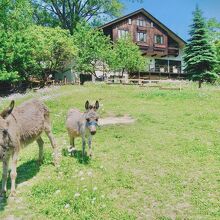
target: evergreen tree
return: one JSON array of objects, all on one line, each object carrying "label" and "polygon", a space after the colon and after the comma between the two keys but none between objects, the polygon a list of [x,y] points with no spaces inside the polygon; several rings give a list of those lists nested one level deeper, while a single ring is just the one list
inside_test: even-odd
[{"label": "evergreen tree", "polygon": [[192,80],[198,80],[199,82],[199,89],[201,86],[202,82],[206,81],[209,82],[213,82],[218,76],[218,75],[212,72],[217,62],[216,58],[215,51],[212,45],[209,37],[208,30],[205,19],[202,15],[202,11],[197,6],[195,11],[193,13],[193,24],[191,25],[191,29],[189,33],[191,37],[188,41],[188,44],[186,45],[184,59],[186,66],[185,70],[186,70]]}]

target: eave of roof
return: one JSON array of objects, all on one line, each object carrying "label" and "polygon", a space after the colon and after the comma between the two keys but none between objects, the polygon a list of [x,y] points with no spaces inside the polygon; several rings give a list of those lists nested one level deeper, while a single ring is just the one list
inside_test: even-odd
[{"label": "eave of roof", "polygon": [[165,25],[162,23],[152,15],[143,8],[141,8],[141,9],[116,19],[103,25],[98,28],[101,29],[102,29],[117,23],[121,21],[139,13],[143,13],[145,16],[149,18],[154,22],[160,27],[167,32],[170,37],[177,41],[180,45],[182,48],[186,43],[186,41],[184,40],[171,30]]}]

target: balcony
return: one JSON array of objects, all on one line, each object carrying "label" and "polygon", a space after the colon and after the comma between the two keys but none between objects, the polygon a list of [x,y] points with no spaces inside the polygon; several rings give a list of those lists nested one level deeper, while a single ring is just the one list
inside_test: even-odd
[{"label": "balcony", "polygon": [[177,57],[179,54],[179,48],[175,47],[170,47],[172,46],[167,47],[166,45],[162,44],[155,44],[152,46],[151,46],[144,42],[136,42],[136,43],[139,47],[143,53],[144,54],[152,56],[168,56],[168,55]]},{"label": "balcony", "polygon": [[164,44],[154,44],[154,50],[159,51],[157,50],[162,51],[166,50],[166,45]]},{"label": "balcony", "polygon": [[175,56],[175,57],[179,55],[179,48],[175,47],[173,47],[169,46],[168,49],[168,55]]}]

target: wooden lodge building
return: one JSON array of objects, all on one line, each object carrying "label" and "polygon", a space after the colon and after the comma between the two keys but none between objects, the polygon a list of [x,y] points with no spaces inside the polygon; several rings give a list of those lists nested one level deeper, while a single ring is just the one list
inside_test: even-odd
[{"label": "wooden lodge building", "polygon": [[144,9],[141,9],[136,11],[125,16],[119,18],[101,26],[100,29],[102,29],[105,35],[109,35],[114,43],[118,39],[126,35],[130,35],[134,42],[139,46],[141,51],[143,55],[149,57],[150,63],[146,74],[152,79],[156,77],[164,78],[184,78],[185,74],[183,72],[183,61],[182,57],[183,53],[183,49],[186,43],[185,41],[158,20]]},{"label": "wooden lodge building", "polygon": [[[150,79],[165,79],[169,78],[176,79],[183,79],[186,75],[183,70],[183,49],[186,43],[185,41],[158,20],[144,9],[141,9],[134,12],[114,20],[99,27],[99,29],[102,29],[105,35],[109,35],[112,41],[114,42],[118,39],[127,35],[130,35],[133,40],[139,47],[143,55],[149,58],[150,62],[146,72],[142,73],[134,73],[132,77],[130,73],[130,78],[137,78],[137,74],[139,78],[142,77],[147,80]],[[62,73],[57,73],[55,76],[55,82],[64,81],[71,82],[75,82],[78,77],[78,74],[74,72],[70,67],[66,72]],[[101,80],[105,71],[102,64],[97,66],[96,74]],[[80,81],[85,81],[98,80],[90,75],[80,74]],[[108,73],[108,79],[111,79],[111,76],[119,75],[120,77],[120,73]],[[128,79],[128,74],[124,74],[124,76]]]}]

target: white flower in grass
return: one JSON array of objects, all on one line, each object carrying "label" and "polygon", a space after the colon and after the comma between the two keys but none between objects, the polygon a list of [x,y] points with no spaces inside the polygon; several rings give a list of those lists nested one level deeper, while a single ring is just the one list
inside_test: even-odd
[{"label": "white flower in grass", "polygon": [[103,208],[106,208],[106,205],[104,204],[100,206]]},{"label": "white flower in grass", "polygon": [[79,174],[79,176],[82,176],[84,174],[83,171],[80,171]]},{"label": "white flower in grass", "polygon": [[93,191],[96,191],[97,189],[96,185],[93,189]]},{"label": "white flower in grass", "polygon": [[91,203],[94,204],[96,199],[97,198],[92,198],[92,199]]},{"label": "white flower in grass", "polygon": [[80,180],[82,181],[86,178],[83,177],[81,177]]},{"label": "white flower in grass", "polygon": [[106,197],[103,195],[101,195],[101,198],[104,199]]},{"label": "white flower in grass", "polygon": [[70,206],[70,204],[66,204],[65,207],[67,210]]},{"label": "white flower in grass", "polygon": [[59,194],[61,191],[60,190],[56,190],[55,193],[55,194]]},{"label": "white flower in grass", "polygon": [[90,170],[87,174],[89,174],[87,175],[91,177],[93,175],[91,171]]},{"label": "white flower in grass", "polygon": [[82,190],[85,192],[87,192],[89,190],[86,188]]},{"label": "white flower in grass", "polygon": [[74,194],[75,199],[76,198],[80,196],[80,192],[79,194],[78,192]]}]

